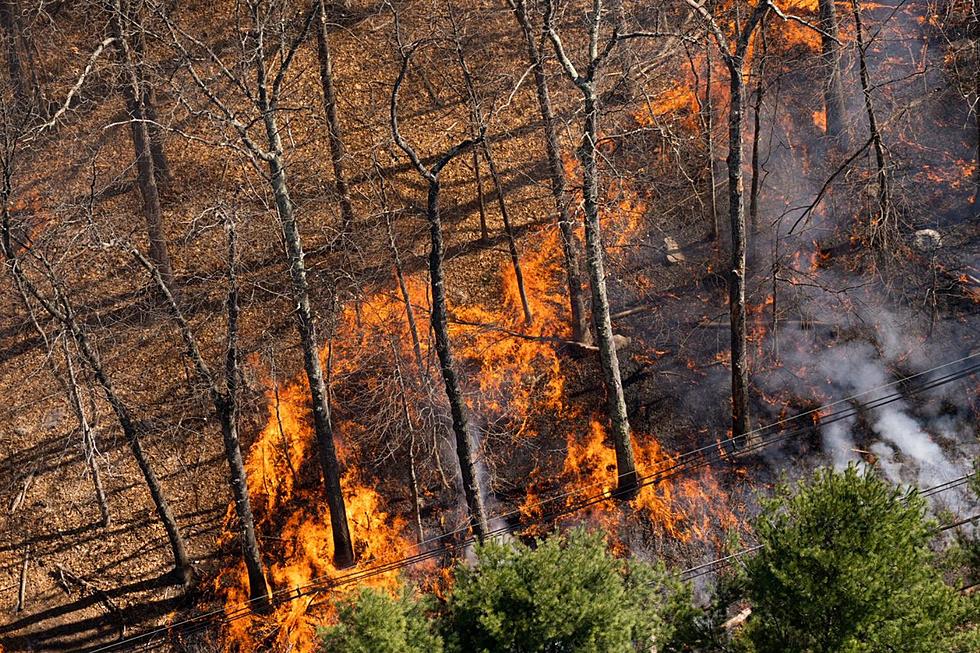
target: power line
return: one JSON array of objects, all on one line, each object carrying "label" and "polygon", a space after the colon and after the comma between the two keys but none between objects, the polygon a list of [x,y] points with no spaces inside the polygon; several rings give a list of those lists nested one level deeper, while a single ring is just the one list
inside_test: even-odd
[{"label": "power line", "polygon": [[[975,363],[934,378],[928,378],[919,386],[915,386],[856,405],[850,403],[860,398],[980,357],[978,352],[858,393],[752,430],[740,437],[731,437],[700,448],[685,452],[672,459],[671,464],[639,478],[638,489],[660,483],[684,472],[697,470],[731,456],[723,452],[726,445],[736,446],[741,442],[749,442],[735,453],[740,457],[812,430],[812,425],[774,434],[766,438],[761,435],[779,426],[795,422],[803,418],[819,415],[819,425],[825,425],[855,416],[862,410],[872,410],[924,391],[967,377],[980,370],[980,363]],[[274,606],[424,562],[455,550],[464,549],[476,543],[476,538],[471,536],[458,543],[444,541],[469,530],[467,525],[458,529],[418,543],[419,548],[431,543],[442,542],[438,547],[399,559],[339,576],[318,576],[301,585],[273,592],[270,597]],[[242,602],[228,610],[227,606],[188,618],[175,624],[161,627],[93,649],[89,653],[100,653],[119,650],[159,634],[176,632],[189,634],[214,626],[227,624],[252,613],[252,604],[261,599],[252,599]],[[528,524],[517,530],[506,525],[490,531],[485,536],[491,538],[526,529],[616,498],[615,493],[603,492],[541,515],[535,524]],[[529,505],[540,507],[581,494],[604,484],[598,483],[558,494]],[[502,520],[522,514],[522,509],[497,514],[490,520]],[[824,410],[841,404],[849,407],[834,413],[824,414]],[[221,620],[212,618],[222,614]]]},{"label": "power line", "polygon": [[[720,558],[691,567],[680,572],[681,579],[689,581],[713,572],[730,564],[735,560],[762,549],[763,545],[754,545]],[[967,474],[926,489],[919,492],[918,496],[927,497],[936,495],[967,484],[976,475],[972,474]],[[980,514],[972,517],[949,524],[937,530],[937,532],[942,532],[965,524],[980,518]]]},{"label": "power line", "polygon": [[[724,557],[681,571],[678,576],[683,580],[688,581],[712,573],[736,560],[761,549],[763,545],[756,545]],[[199,633],[215,626],[226,625],[252,614],[249,609],[233,612],[221,620],[193,624],[190,628],[186,628],[176,634],[189,635]],[[377,569],[364,570],[364,573],[351,573],[339,579],[327,589],[333,589],[350,585],[371,577],[394,570],[380,565]],[[933,496],[964,485],[973,475],[965,475],[918,492],[920,496]],[[937,534],[980,519],[980,513],[971,517],[947,524],[935,530]],[[127,644],[125,640],[92,651],[91,653],[114,650],[116,646]],[[297,594],[292,600],[319,593],[315,590]],[[154,634],[174,631],[172,627],[159,629]],[[147,646],[157,646],[166,643],[162,641],[157,644],[150,644]]]},{"label": "power line", "polygon": [[[422,562],[457,549],[463,549],[475,543],[475,538],[471,537],[458,544],[445,543],[431,550],[341,576],[315,578],[302,585],[274,592],[272,596],[274,604],[286,603],[317,592],[345,585]],[[727,456],[720,452],[723,444],[735,444],[737,438],[729,438],[713,445],[681,454],[672,465],[640,479],[639,488],[655,484],[691,469],[699,469]],[[117,649],[141,639],[182,627],[199,623],[206,628],[235,620],[251,614],[252,599],[241,603],[229,612],[225,607],[192,617],[167,627],[163,627],[95,649],[92,653]],[[756,434],[819,412],[828,407],[842,404],[869,394],[980,356],[979,352],[974,354],[854,395],[753,430]],[[854,416],[863,408],[876,408],[902,399],[903,393],[893,393],[862,405],[820,417],[820,424],[826,424]],[[613,495],[603,492],[542,516],[539,522],[547,522],[611,499]],[[980,363],[925,382],[922,387],[909,389],[906,394],[913,394],[963,378],[980,369]],[[740,451],[739,455],[756,451],[777,441],[810,431],[811,426],[776,435],[767,440],[760,438],[756,444]],[[581,488],[537,502],[539,506],[580,493],[586,488]],[[506,534],[513,529],[505,526],[488,532],[488,538]],[[464,532],[465,528],[428,540],[430,542]],[[500,519],[521,512],[513,511],[494,518]],[[216,615],[223,615],[222,619],[212,620]]]}]

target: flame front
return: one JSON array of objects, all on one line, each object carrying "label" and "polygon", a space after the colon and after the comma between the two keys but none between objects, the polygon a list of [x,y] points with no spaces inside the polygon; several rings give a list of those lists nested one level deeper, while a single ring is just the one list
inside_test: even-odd
[{"label": "flame front", "polygon": [[[320,484],[305,487],[298,476],[314,445],[314,435],[310,419],[309,393],[304,378],[298,378],[281,389],[268,391],[269,420],[251,449],[246,465],[257,529],[268,563],[267,572],[274,591],[282,593],[303,588],[313,581],[322,581],[353,570],[338,571],[332,564],[333,551],[330,522]],[[313,608],[312,596],[282,603],[270,616],[260,616],[240,610],[248,599],[248,581],[243,562],[220,573],[214,584],[218,594],[224,597],[227,616],[236,618],[227,625],[224,633],[226,650],[246,652],[268,650],[312,652],[316,650],[315,627],[326,619],[329,608]],[[405,520],[386,514],[383,501],[375,490],[362,484],[357,468],[349,466],[342,480],[350,527],[360,568],[399,559],[409,552],[410,546],[402,535],[405,529]],[[225,545],[235,539],[237,519],[232,505],[226,518]],[[366,582],[378,587],[393,587],[396,581],[394,572],[371,577]]]}]

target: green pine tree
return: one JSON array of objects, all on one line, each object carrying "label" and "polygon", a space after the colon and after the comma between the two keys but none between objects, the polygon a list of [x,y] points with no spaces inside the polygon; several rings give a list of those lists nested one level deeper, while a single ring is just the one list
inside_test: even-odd
[{"label": "green pine tree", "polygon": [[610,553],[601,535],[576,530],[565,536],[555,535],[531,547],[518,543],[490,543],[478,549],[476,565],[457,568],[454,587],[448,601],[447,637],[456,651],[471,653],[627,653],[665,649],[679,624],[690,622],[695,612],[688,588],[672,578],[662,567],[618,559]]},{"label": "green pine tree", "polygon": [[962,649],[953,640],[962,636],[968,613],[967,602],[952,588],[945,584],[928,545],[935,535],[935,524],[926,518],[926,501],[915,493],[894,488],[871,472],[863,473],[853,466],[842,472],[821,469],[810,481],[784,491],[766,503],[754,527],[763,549],[748,563],[748,591],[754,608],[745,634],[758,653],[863,653],[897,651],[904,653],[948,653]]},{"label": "green pine tree", "polygon": [[321,630],[322,653],[442,653],[443,643],[427,613],[430,607],[430,601],[417,599],[405,588],[396,598],[385,592],[365,587],[357,594],[337,604],[338,621],[336,625]]}]

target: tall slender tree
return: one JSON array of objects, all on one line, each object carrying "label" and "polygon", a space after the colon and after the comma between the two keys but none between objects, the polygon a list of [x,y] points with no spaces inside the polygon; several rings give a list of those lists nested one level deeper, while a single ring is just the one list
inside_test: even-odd
[{"label": "tall slender tree", "polygon": [[[352,566],[355,561],[344,496],[341,484],[341,470],[336,450],[327,389],[321,358],[317,324],[311,299],[302,237],[296,209],[290,195],[286,166],[286,156],[279,124],[283,86],[299,47],[306,39],[319,11],[317,4],[307,12],[296,34],[289,36],[284,32],[277,34],[281,56],[275,68],[270,68],[269,38],[275,25],[287,26],[280,3],[267,0],[249,0],[244,6],[243,60],[230,66],[213,50],[186,32],[167,14],[162,14],[170,33],[170,42],[188,61],[186,69],[196,87],[224,126],[235,134],[244,152],[258,171],[262,171],[274,199],[282,231],[292,288],[292,299],[311,399],[316,440],[328,508],[334,548],[334,564],[340,568]],[[205,59],[217,69],[219,77],[231,88],[238,89],[243,97],[235,99],[247,102],[253,113],[248,123],[261,129],[262,141],[254,139],[249,127],[241,119],[240,109],[227,102],[209,79],[200,73],[187,45],[204,49]],[[255,77],[251,81],[232,71],[247,70]]]},{"label": "tall slender tree", "polygon": [[127,4],[122,5],[128,16],[128,21],[132,25],[131,38],[133,58],[140,86],[141,108],[145,115],[151,155],[157,184],[163,194],[172,182],[172,174],[165,147],[165,130],[160,121],[157,106],[159,99],[146,52],[146,30],[140,3],[146,0],[128,0]]},{"label": "tall slender tree", "polygon": [[607,396],[607,412],[610,420],[617,465],[617,493],[625,499],[634,496],[639,489],[634,455],[616,344],[613,332],[606,282],[603,245],[599,215],[599,192],[600,186],[597,150],[599,135],[600,108],[597,81],[605,63],[614,48],[622,39],[641,35],[621,33],[619,25],[615,25],[611,35],[600,45],[602,25],[606,22],[602,0],[593,0],[588,29],[589,34],[588,57],[581,74],[570,58],[554,25],[555,7],[553,0],[546,0],[545,29],[565,73],[581,93],[583,102],[583,116],[582,139],[578,154],[583,173],[584,218],[586,249],[586,265],[588,270],[592,297],[592,317]]},{"label": "tall slender tree", "polygon": [[818,4],[822,51],[825,77],[824,82],[824,98],[826,114],[827,135],[837,141],[842,150],[847,150],[848,144],[846,125],[846,105],[844,92],[841,57],[842,53],[840,34],[836,5],[834,0],[819,0]]},{"label": "tall slender tree", "polygon": [[30,39],[25,32],[22,20],[20,3],[16,0],[2,0],[0,4],[0,24],[7,63],[7,71],[11,82],[15,107],[22,112],[37,108],[37,103],[40,99],[40,86],[30,53],[31,47]]},{"label": "tall slender tree", "polygon": [[855,34],[859,68],[859,77],[875,162],[877,193],[877,210],[871,220],[870,231],[873,240],[881,235],[887,238],[889,234],[888,226],[890,221],[890,189],[885,151],[874,103],[873,92],[867,58],[868,43],[866,43],[860,5],[856,0],[851,0],[851,9],[855,24]]},{"label": "tall slender tree", "polygon": [[[527,294],[519,253],[507,203],[501,176],[497,167],[492,148],[492,140],[488,133],[488,120],[483,108],[483,99],[478,92],[474,77],[465,55],[463,37],[459,18],[456,14],[454,7],[450,1],[447,6],[458,64],[462,73],[466,95],[474,128],[474,137],[480,137],[480,143],[473,151],[478,155],[474,162],[477,172],[479,168],[479,155],[481,154],[487,163],[494,186],[497,202],[507,240],[511,263],[522,308],[525,325],[530,326],[533,322],[533,316]],[[478,194],[480,185],[479,175],[477,175]]]},{"label": "tall slender tree", "polygon": [[745,303],[747,234],[744,201],[743,163],[744,155],[745,72],[744,67],[749,46],[755,32],[771,9],[769,0],[761,0],[743,21],[737,22],[734,37],[734,48],[718,22],[705,5],[694,0],[684,1],[707,23],[729,73],[729,151],[727,156],[729,217],[731,232],[731,267],[728,279],[730,323],[732,400],[732,436],[737,443],[742,443],[750,428],[746,311]]},{"label": "tall slender tree", "polygon": [[[319,67],[319,74],[327,124],[328,140],[342,222],[342,235],[349,235],[354,218],[354,213],[349,185],[345,168],[346,151],[342,128],[338,116],[336,91],[334,82],[333,67],[329,39],[328,18],[325,0],[315,0],[315,10],[317,15],[316,36]],[[350,9],[349,4],[345,2],[345,8]]]},{"label": "tall slender tree", "polygon": [[[193,569],[187,547],[161,483],[142,444],[143,429],[118,391],[83,323],[78,317],[66,286],[54,267],[43,252],[32,246],[31,241],[16,237],[11,210],[15,162],[19,153],[28,141],[24,130],[25,123],[8,112],[5,103],[0,102],[0,118],[3,127],[0,136],[0,248],[7,271],[21,294],[29,314],[34,313],[26,304],[33,300],[71,338],[80,357],[102,391],[117,420],[150,494],[158,517],[167,537],[174,561],[173,577],[184,586],[193,580]],[[44,291],[33,279],[27,268],[27,261],[42,274],[48,291]],[[80,423],[84,430],[84,415]]]},{"label": "tall slender tree", "polygon": [[430,238],[429,270],[432,299],[431,325],[435,336],[435,346],[449,403],[464,494],[469,513],[470,523],[476,535],[481,541],[487,533],[486,501],[478,480],[474,445],[470,432],[470,422],[457,373],[448,328],[448,311],[443,266],[444,246],[440,208],[440,173],[455,157],[478,145],[478,140],[470,139],[461,142],[439,155],[431,165],[426,165],[415,150],[403,137],[398,123],[398,96],[409,69],[411,57],[422,44],[418,42],[403,48],[399,35],[396,15],[396,30],[402,62],[400,70],[392,90],[390,102],[390,127],[394,141],[409,159],[413,167],[425,181],[428,186],[426,216],[429,224]]},{"label": "tall slender tree", "polygon": [[572,339],[584,344],[591,344],[592,338],[588,325],[587,310],[580,267],[579,247],[570,215],[567,185],[554,113],[545,68],[544,53],[538,39],[545,37],[545,30],[536,30],[525,0],[507,0],[514,14],[522,33],[533,74],[548,162],[549,179],[565,264],[566,283],[568,291]]},{"label": "tall slender tree", "polygon": [[132,24],[132,14],[123,5],[121,0],[111,0],[108,7],[109,15],[109,25],[121,72],[121,89],[126,105],[136,159],[138,186],[143,202],[143,214],[148,234],[150,258],[158,268],[167,286],[175,293],[174,277],[160,196],[160,186],[151,144],[150,121],[144,101],[144,85],[141,81],[136,60],[127,27]]},{"label": "tall slender tree", "polygon": [[79,353],[94,377],[116,417],[151,495],[158,517],[166,532],[174,561],[173,577],[184,585],[190,584],[193,576],[193,570],[185,542],[180,532],[176,519],[153,467],[143,447],[141,439],[141,429],[127,404],[120,395],[89,338],[88,334],[76,316],[74,308],[49,262],[40,254],[31,252],[44,270],[53,292],[53,297],[44,294],[25,272],[11,232],[9,216],[5,209],[0,239],[9,270],[14,279],[49,315],[61,325],[74,341]]},{"label": "tall slender tree", "polygon": [[230,218],[226,223],[228,238],[228,294],[226,304],[226,349],[223,381],[219,381],[206,361],[196,338],[178,303],[166,284],[158,268],[134,247],[130,252],[149,273],[160,291],[165,297],[197,373],[206,386],[221,426],[226,459],[229,465],[232,494],[239,525],[239,537],[248,578],[250,598],[253,607],[260,610],[268,609],[271,599],[255,529],[249,494],[247,477],[240,446],[238,432],[239,406],[238,399],[240,371],[239,364],[238,336],[240,308],[238,298],[236,233],[234,223]]}]

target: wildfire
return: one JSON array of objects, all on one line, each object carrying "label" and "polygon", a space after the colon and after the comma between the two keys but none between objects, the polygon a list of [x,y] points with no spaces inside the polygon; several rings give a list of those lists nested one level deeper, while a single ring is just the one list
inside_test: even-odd
[{"label": "wildfire", "polygon": [[[780,21],[777,34],[787,47],[800,47],[816,53],[821,51],[821,35],[812,28],[794,21]],[[819,11],[818,0],[789,0],[782,9],[788,13],[799,16],[804,16],[816,23],[816,17]]]},{"label": "wildfire", "polygon": [[669,116],[679,120],[684,127],[692,130],[696,128],[698,112],[698,100],[694,93],[694,85],[692,81],[686,79],[682,83],[661,93],[658,97],[649,101],[633,112],[632,116],[638,125],[645,128],[656,128]]},{"label": "wildfire", "polygon": [[[479,306],[453,307],[453,313],[461,324],[454,325],[453,331],[460,346],[460,358],[478,370],[476,376],[480,389],[479,396],[470,399],[472,406],[497,416],[510,415],[519,435],[527,431],[526,417],[546,411],[557,417],[563,411],[562,399],[564,383],[559,356],[553,340],[567,337],[568,331],[563,314],[566,297],[561,290],[561,251],[557,230],[551,228],[539,235],[540,243],[533,250],[529,249],[521,259],[522,276],[534,322],[529,327],[524,324],[516,273],[509,260],[500,264],[500,276],[503,293],[502,310],[495,311]],[[505,332],[520,333],[523,337],[509,335]]]},{"label": "wildfire", "polygon": [[[634,451],[638,472],[645,479],[638,495],[630,502],[625,510],[616,502],[600,502],[567,516],[568,520],[576,521],[586,518],[591,523],[600,524],[618,548],[624,546],[616,538],[615,533],[633,514],[639,514],[648,520],[660,534],[682,542],[709,534],[713,525],[726,529],[737,527],[739,521],[726,505],[725,495],[710,472],[703,471],[694,477],[686,476],[675,481],[666,475],[657,480],[657,474],[675,469],[675,459],[664,450],[656,439],[643,434],[633,433]],[[602,495],[610,498],[616,487],[616,462],[614,450],[609,442],[606,430],[597,418],[592,418],[584,435],[569,433],[566,439],[567,452],[560,476],[564,505],[572,508],[585,499]],[[533,487],[521,512],[528,521],[535,521],[542,516],[542,500],[547,494]],[[548,505],[548,510],[554,510],[557,506]]]},{"label": "wildfire", "polygon": [[827,127],[827,119],[826,110],[822,108],[823,109],[816,110],[812,112],[812,121],[815,127],[822,133],[826,133]]},{"label": "wildfire", "polygon": [[[257,528],[261,539],[277,542],[276,546],[266,546],[269,578],[274,592],[307,586],[312,581],[334,577],[341,573],[332,566],[332,540],[329,521],[319,483],[300,483],[299,471],[313,445],[314,435],[309,416],[308,391],[304,378],[298,378],[278,391],[270,390],[267,394],[270,416],[268,422],[251,449],[246,464]],[[311,610],[311,597],[285,602],[269,616],[246,615],[230,622],[224,629],[225,649],[231,651],[273,650],[309,652],[316,651],[315,626],[325,620],[327,608]],[[368,566],[398,559],[410,552],[410,545],[402,535],[406,525],[402,519],[386,514],[383,502],[375,490],[364,485],[356,468],[349,466],[342,481],[359,566]],[[224,598],[226,613],[232,617],[248,599],[248,582],[244,564],[240,563],[220,573],[215,582],[215,591]],[[231,545],[236,535],[234,508],[229,506],[222,544]],[[368,582],[379,587],[395,586],[394,572],[372,577]]]},{"label": "wildfire", "polygon": [[[563,429],[567,453],[560,469],[542,469],[531,476],[523,511],[527,522],[543,514],[538,499],[559,495],[569,502],[585,493],[610,494],[616,482],[615,452],[600,421],[567,401],[561,344],[569,335],[561,243],[555,226],[528,236],[534,247],[526,247],[519,261],[533,322],[525,325],[517,276],[509,258],[500,262],[498,279],[502,299],[497,306],[450,304],[450,329],[458,366],[467,383],[467,400],[475,428],[484,431],[493,427],[516,439],[538,438],[542,427]],[[444,412],[429,345],[428,283],[422,275],[409,276],[347,304],[329,327],[322,358],[337,399],[333,417],[346,468],[342,481],[359,569],[398,560],[415,552],[404,517],[392,515],[361,464],[364,452],[378,447],[401,456],[403,441],[419,432],[437,432]],[[332,564],[332,538],[322,490],[314,472],[315,444],[305,376],[301,375],[267,393],[269,419],[246,457],[254,513],[273,591],[283,592],[342,575]],[[705,472],[681,481],[664,480],[644,486],[626,510],[615,501],[593,505],[588,517],[610,529],[639,514],[662,535],[684,540],[705,535],[715,523],[725,528],[736,523],[716,482]],[[312,651],[316,649],[315,626],[330,620],[330,602],[315,603],[309,595],[280,604],[271,615],[248,614],[230,622],[223,632],[226,651]],[[625,180],[611,182],[601,218],[610,248],[626,246],[647,228],[648,200]],[[242,563],[222,571],[213,585],[229,616],[237,614],[248,596],[247,576]],[[633,433],[637,468],[645,477],[670,467],[674,460],[655,438],[641,433]],[[696,98],[679,87],[654,108],[658,115],[681,111],[695,112]],[[228,508],[223,544],[230,549],[236,537],[234,509]],[[396,571],[369,578],[373,586],[394,587]],[[570,156],[563,161],[569,176],[579,175],[578,162]],[[436,585],[445,577],[444,570],[429,569]],[[418,487],[420,496],[431,496],[423,478]],[[414,331],[408,319],[409,307],[414,312]]]}]

